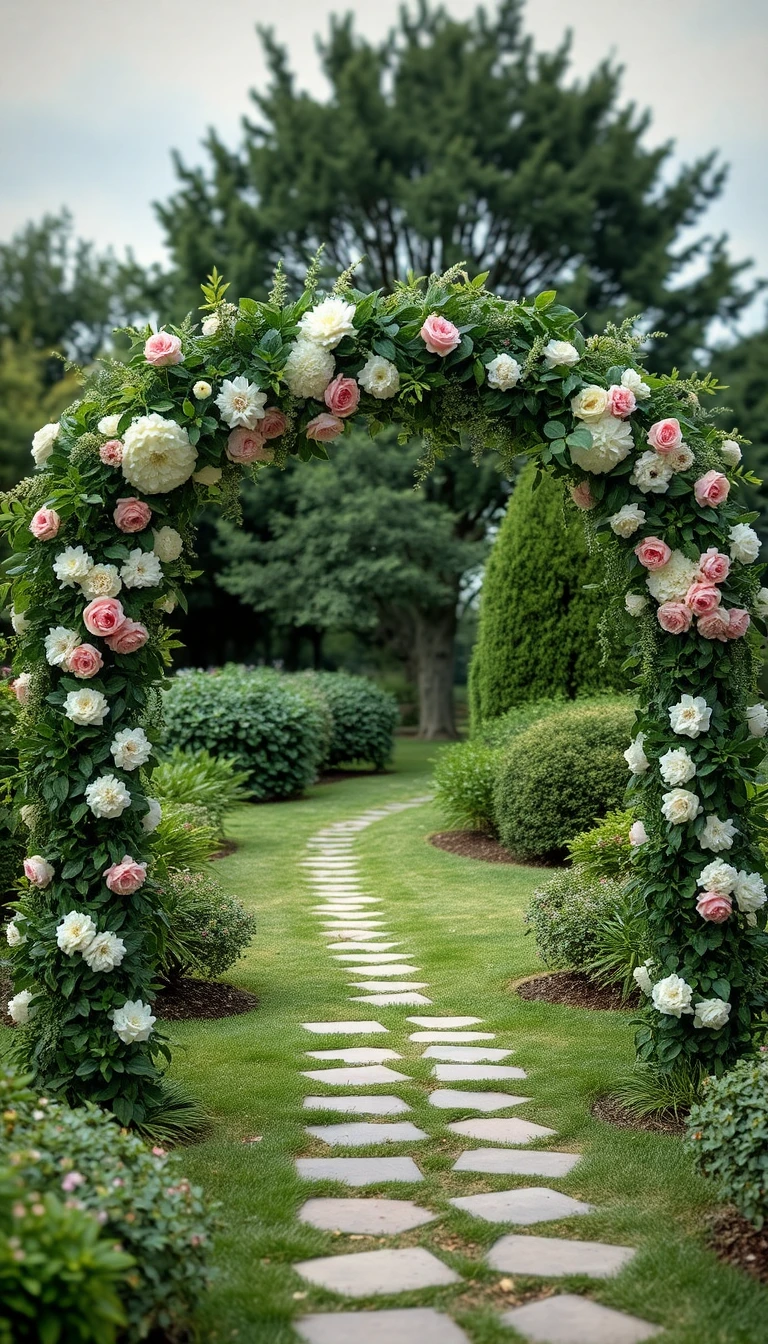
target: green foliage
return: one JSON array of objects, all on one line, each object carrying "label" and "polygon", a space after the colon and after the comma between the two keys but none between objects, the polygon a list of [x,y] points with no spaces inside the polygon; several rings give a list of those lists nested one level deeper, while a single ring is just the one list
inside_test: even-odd
[{"label": "green foliage", "polygon": [[534,723],[568,706],[568,700],[562,696],[546,699],[524,702],[509,709],[499,716],[473,724],[473,738],[490,746],[504,747],[518,734]]},{"label": "green foliage", "polygon": [[452,826],[495,833],[494,794],[500,759],[500,750],[479,740],[470,740],[449,746],[442,750],[437,758],[434,774],[435,797],[447,823]]},{"label": "green foliage", "polygon": [[588,876],[577,869],[565,869],[545,881],[534,893],[525,920],[532,929],[540,955],[550,969],[585,970],[597,952],[595,934],[597,924],[608,917],[621,905],[623,898],[622,884],[606,879],[601,881]]},{"label": "green foliage", "polygon": [[159,893],[168,926],[160,972],[164,979],[171,982],[192,972],[209,977],[218,977],[238,960],[255,934],[257,925],[256,917],[248,913],[239,900],[225,893],[219,882],[209,874],[182,870],[169,873],[163,880]]},{"label": "green foliage", "polygon": [[[590,977],[599,983],[618,987],[625,1000],[637,988],[632,973],[647,959],[646,955],[650,947],[646,909],[635,888],[626,883],[622,888],[622,899],[596,922],[594,932],[594,955],[586,967]],[[599,878],[595,880],[622,882],[619,876],[613,879]]]},{"label": "green foliage", "polygon": [[691,1109],[686,1142],[701,1173],[715,1183],[719,1197],[732,1204],[759,1230],[768,1221],[768,1059],[745,1058],[718,1079],[709,1077],[703,1081],[701,1102]]},{"label": "green foliage", "polygon": [[211,1129],[211,1120],[203,1105],[184,1083],[166,1076],[162,1079],[159,1089],[159,1096],[147,1108],[145,1118],[135,1125],[135,1130],[145,1142],[154,1145],[174,1145],[198,1140]]},{"label": "green foliage", "polygon": [[639,1116],[654,1116],[679,1119],[686,1117],[700,1096],[704,1077],[701,1070],[695,1063],[691,1066],[683,1062],[669,1072],[663,1072],[638,1062],[631,1073],[620,1079],[614,1090],[614,1094],[624,1107]]},{"label": "green foliage", "polygon": [[18,753],[13,736],[16,724],[18,706],[6,680],[0,680],[0,907],[14,898],[22,870],[23,859],[25,852],[25,838],[15,818],[13,808],[13,791],[17,781],[18,767]]},{"label": "green foliage", "polygon": [[200,805],[164,802],[162,806],[162,818],[152,836],[151,845],[155,871],[160,881],[165,880],[171,871],[179,869],[198,871],[206,867],[211,856],[220,846],[220,830],[207,810]]},{"label": "green foliage", "polygon": [[576,835],[567,842],[568,855],[574,866],[578,865],[585,873],[594,878],[608,877],[618,879],[626,878],[631,870],[631,859],[634,851],[629,839],[629,830],[636,817],[631,810],[614,810],[609,812],[593,827]]},{"label": "green foliage", "polygon": [[397,703],[392,695],[381,689],[368,678],[336,672],[307,674],[307,679],[317,684],[329,707],[332,721],[331,738],[324,766],[334,766],[345,762],[366,761],[373,763],[377,770],[383,769],[390,759],[394,748],[394,734],[398,719]]},{"label": "green foliage", "polygon": [[758,529],[764,537],[768,531],[768,489],[765,483],[768,478],[768,327],[760,330],[743,336],[727,348],[722,348],[713,352],[713,366],[724,388],[716,400],[729,409],[721,415],[721,422],[726,430],[738,425],[737,439],[742,435],[749,442],[744,447],[744,463],[764,484],[746,483],[743,488],[743,497],[747,508],[760,511]]},{"label": "green foliage", "polygon": [[212,754],[206,750],[188,751],[175,747],[153,772],[151,782],[154,796],[162,803],[191,804],[202,808],[222,832],[225,816],[247,797],[247,772],[237,770],[235,758]]},{"label": "green foliage", "polygon": [[499,836],[505,847],[524,858],[563,854],[569,841],[596,818],[619,806],[626,786],[626,765],[622,753],[630,738],[634,712],[623,702],[591,708],[573,707],[534,724],[515,737],[505,752],[495,794],[495,812]]}]

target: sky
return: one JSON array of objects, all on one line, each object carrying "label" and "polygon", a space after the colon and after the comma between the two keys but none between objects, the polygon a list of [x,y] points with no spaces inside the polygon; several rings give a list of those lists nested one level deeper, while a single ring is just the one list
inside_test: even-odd
[{"label": "sky", "polygon": [[[382,38],[398,14],[399,0],[175,0],[0,0],[0,47],[4,55],[0,103],[0,239],[6,239],[29,219],[68,206],[80,235],[121,252],[130,246],[141,263],[164,260],[163,237],[151,204],[174,190],[173,148],[192,164],[202,161],[200,142],[211,124],[230,145],[238,143],[240,118],[251,108],[247,92],[266,78],[254,25],[267,23],[288,48],[299,84],[321,95],[325,86],[317,61],[313,35],[326,30],[328,14],[353,9],[359,30],[372,39]],[[573,78],[582,77],[608,54],[625,67],[624,98],[653,111],[649,143],[675,140],[678,165],[717,149],[732,168],[724,194],[706,216],[707,231],[730,234],[734,256],[754,258],[756,273],[768,277],[768,83],[763,74],[768,53],[768,7],[761,0],[582,0],[528,0],[525,23],[540,48],[551,49],[573,25]],[[444,0],[449,13],[464,18],[475,10],[475,0]],[[763,319],[764,299],[752,308],[747,326]]]}]

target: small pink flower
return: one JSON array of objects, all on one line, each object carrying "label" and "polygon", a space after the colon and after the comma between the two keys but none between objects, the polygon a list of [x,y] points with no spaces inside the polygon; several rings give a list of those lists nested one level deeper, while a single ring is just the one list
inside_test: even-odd
[{"label": "small pink flower", "polygon": [[135,497],[126,497],[118,500],[113,515],[114,521],[119,530],[125,533],[136,533],[146,529],[152,517],[152,511],[146,503]]},{"label": "small pink flower", "polygon": [[27,705],[29,698],[29,691],[30,673],[23,673],[18,677],[10,682],[10,687],[19,705]]},{"label": "small pink flower", "polygon": [[689,630],[692,619],[691,611],[685,603],[670,601],[660,605],[657,610],[657,618],[661,627],[665,632],[675,635],[684,633]]},{"label": "small pink flower", "polygon": [[110,891],[119,895],[130,895],[137,891],[146,881],[147,864],[135,861],[132,857],[126,854],[119,863],[115,863],[102,874]]},{"label": "small pink flower", "polygon": [[24,875],[32,885],[41,890],[47,888],[55,875],[55,871],[52,865],[45,860],[42,855],[34,855],[25,858],[23,863]]},{"label": "small pink flower", "polygon": [[343,421],[333,414],[321,413],[312,419],[307,425],[305,431],[307,439],[322,442],[328,442],[334,440],[342,433],[344,428]]},{"label": "small pink flower", "polygon": [[705,920],[718,924],[727,920],[732,912],[732,901],[727,895],[709,891],[704,891],[699,896],[696,907],[697,913]]},{"label": "small pink flower", "polygon": [[662,568],[669,560],[672,553],[670,547],[661,539],[654,537],[649,537],[640,542],[634,549],[635,554],[640,562],[646,569],[655,570]]},{"label": "small pink flower", "polygon": [[340,374],[329,383],[324,392],[324,401],[330,412],[340,418],[345,418],[353,414],[358,407],[360,396],[360,391],[357,381]]},{"label": "small pink flower", "polygon": [[285,432],[288,422],[286,417],[280,409],[275,407],[266,407],[264,416],[259,423],[259,428],[264,440],[269,440],[279,437]]},{"label": "small pink flower", "polygon": [[729,625],[729,612],[720,606],[711,612],[697,619],[697,631],[704,639],[724,641],[728,639]]},{"label": "small pink flower", "polygon": [[71,1193],[79,1187],[85,1184],[85,1177],[80,1173],[76,1171],[71,1171],[61,1180],[61,1188],[67,1193]]},{"label": "small pink flower", "polygon": [[152,1154],[158,1157],[163,1158],[167,1156],[167,1151],[160,1146],[154,1146],[152,1149]]},{"label": "small pink flower", "polygon": [[83,623],[90,634],[105,638],[113,636],[126,621],[126,616],[121,602],[115,598],[109,597],[99,597],[90,602],[85,608],[82,614]]},{"label": "small pink flower", "polygon": [[57,512],[50,508],[40,508],[34,515],[29,525],[29,530],[35,538],[41,541],[46,541],[55,538],[59,530],[61,519]]},{"label": "small pink flower", "polygon": [[686,594],[685,601],[688,606],[697,617],[708,615],[721,605],[721,594],[718,588],[709,583],[695,581],[689,588]]},{"label": "small pink flower", "polygon": [[730,484],[726,476],[719,472],[711,470],[694,483],[694,494],[699,505],[703,507],[716,507],[724,502],[728,496],[730,488]]},{"label": "small pink flower", "polygon": [[75,648],[69,657],[66,664],[67,670],[80,679],[89,679],[96,675],[103,667],[103,659],[98,649],[87,643],[83,643]]},{"label": "small pink flower", "polygon": [[575,505],[579,508],[586,511],[590,510],[596,505],[597,501],[592,497],[588,481],[583,481],[576,485],[569,487],[571,497]]},{"label": "small pink flower", "polygon": [[664,454],[668,453],[679,447],[683,439],[681,426],[676,418],[669,418],[654,423],[648,431],[647,443],[659,453]]},{"label": "small pink flower", "polygon": [[750,615],[745,609],[735,608],[730,608],[728,612],[729,619],[728,630],[728,639],[735,639],[744,636],[750,624]]},{"label": "small pink flower", "polygon": [[148,338],[144,347],[144,354],[147,362],[156,367],[161,367],[183,363],[183,356],[180,338],[162,330]]},{"label": "small pink flower", "polygon": [[245,427],[237,427],[228,435],[227,450],[227,456],[232,462],[247,463],[255,461],[261,461],[268,462],[272,461],[274,454],[271,448],[266,447],[260,422],[256,429],[249,429]]},{"label": "small pink flower", "polygon": [[633,823],[629,829],[629,839],[630,843],[634,848],[647,843],[648,837],[644,823],[640,820]]},{"label": "small pink flower", "polygon": [[127,618],[113,635],[106,638],[106,643],[112,652],[119,655],[130,654],[140,649],[148,641],[148,632],[145,625]]},{"label": "small pink flower", "polygon": [[432,313],[425,321],[420,330],[420,334],[425,343],[427,350],[442,357],[448,356],[460,344],[461,334],[454,324],[437,314]]},{"label": "small pink flower", "polygon": [[112,467],[117,467],[121,465],[123,453],[123,446],[121,441],[115,439],[105,442],[99,449],[99,454],[101,462],[105,465]]},{"label": "small pink flower", "polygon": [[611,385],[608,390],[608,396],[607,409],[610,414],[618,418],[625,418],[635,410],[637,404],[634,392],[629,388],[619,385]]},{"label": "small pink flower", "polygon": [[720,553],[716,547],[710,547],[700,558],[699,567],[702,577],[710,583],[720,584],[727,579],[730,569],[730,559],[727,555]]}]

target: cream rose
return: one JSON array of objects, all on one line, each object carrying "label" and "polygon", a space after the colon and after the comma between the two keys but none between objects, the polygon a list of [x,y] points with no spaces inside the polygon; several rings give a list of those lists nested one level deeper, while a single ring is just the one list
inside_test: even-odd
[{"label": "cream rose", "polygon": [[669,708],[669,717],[672,730],[677,734],[695,738],[709,731],[711,715],[711,710],[706,701],[703,697],[693,697],[688,694],[683,694],[679,702]]},{"label": "cream rose", "polygon": [[705,825],[698,838],[701,848],[717,852],[732,848],[734,836],[738,834],[738,829],[731,819],[721,820],[714,814],[708,814]]},{"label": "cream rose", "polygon": [[716,1030],[725,1026],[728,1021],[732,1006],[718,997],[713,999],[703,1000],[696,1004],[693,1025],[696,1029],[705,1028]]},{"label": "cream rose", "polygon": [[154,543],[153,548],[155,554],[162,563],[171,563],[180,558],[183,550],[183,540],[177,530],[170,526],[164,526],[158,530],[153,530]]},{"label": "cream rose", "polygon": [[633,535],[639,527],[643,526],[646,520],[646,513],[636,505],[626,504],[615,514],[609,519],[610,527],[615,534],[626,539]]},{"label": "cream rose", "polygon": [[575,417],[586,422],[599,420],[606,412],[608,404],[608,394],[606,390],[596,385],[591,385],[582,389],[571,401],[571,411]]},{"label": "cream rose", "polygon": [[662,1014],[679,1018],[684,1014],[692,1013],[691,1003],[693,990],[679,975],[673,973],[652,986],[652,999],[654,1007]]},{"label": "cream rose", "polygon": [[329,297],[304,314],[298,324],[304,338],[316,345],[328,350],[335,348],[345,336],[353,333],[354,329],[355,305],[337,297]]},{"label": "cream rose", "polygon": [[694,820],[702,810],[698,795],[683,788],[675,788],[663,795],[662,802],[662,814],[669,824],[681,825]]},{"label": "cream rose", "polygon": [[650,763],[643,749],[645,735],[640,732],[623,754],[631,773],[638,775],[644,773],[648,770]]},{"label": "cream rose", "polygon": [[671,787],[677,787],[691,780],[696,774],[696,766],[685,747],[680,747],[676,749],[670,749],[659,759],[659,769],[663,782]]}]

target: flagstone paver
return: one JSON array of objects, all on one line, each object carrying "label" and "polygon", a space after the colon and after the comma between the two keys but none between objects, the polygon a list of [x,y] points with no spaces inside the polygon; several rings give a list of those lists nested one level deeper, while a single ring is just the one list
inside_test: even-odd
[{"label": "flagstone paver", "polygon": [[387,1310],[374,1313],[362,1312],[329,1313],[304,1317],[294,1326],[304,1344],[470,1344],[467,1335],[450,1317],[431,1308],[408,1308],[399,1310]]},{"label": "flagstone paver", "polygon": [[430,1045],[422,1054],[423,1058],[440,1060],[445,1062],[476,1063],[499,1062],[514,1052],[509,1049],[496,1049],[488,1047],[471,1047],[436,1045]]},{"label": "flagstone paver", "polygon": [[387,1027],[375,1021],[340,1021],[336,1022],[306,1022],[302,1024],[305,1029],[317,1034],[350,1034],[383,1033],[388,1031]]},{"label": "flagstone paver", "polygon": [[380,963],[391,963],[403,960],[403,953],[378,953],[376,954],[367,954],[358,956],[355,954],[334,954],[334,959],[343,962],[353,962],[357,960],[373,965]]},{"label": "flagstone paver", "polygon": [[350,941],[343,941],[327,944],[328,948],[336,950],[340,949],[349,950],[353,948],[362,951],[372,950],[379,948],[382,950],[386,950],[403,945],[396,941],[379,944],[368,942],[358,942],[350,937],[352,936],[347,934],[341,936],[350,938]]},{"label": "flagstone paver", "polygon": [[660,1334],[661,1327],[635,1317],[614,1310],[573,1294],[561,1294],[511,1309],[501,1316],[501,1322],[512,1327],[533,1344],[639,1344]]},{"label": "flagstone paver", "polygon": [[384,1065],[373,1065],[356,1067],[303,1071],[302,1076],[318,1082],[333,1086],[374,1085],[399,1081],[412,1081],[408,1076],[391,1069]]},{"label": "flagstone paver", "polygon": [[492,1064],[458,1064],[438,1063],[433,1066],[432,1073],[434,1077],[441,1081],[485,1081],[511,1079],[525,1079],[527,1075],[526,1071],[520,1067]]},{"label": "flagstone paver", "polygon": [[384,992],[370,995],[351,996],[349,1001],[367,1003],[375,1007],[382,1006],[409,1005],[407,1006],[428,1005],[432,1003],[431,999],[416,992],[408,992],[388,993]]},{"label": "flagstone paver", "polygon": [[496,1039],[495,1033],[469,1031],[465,1032],[453,1031],[419,1031],[410,1034],[409,1040],[422,1043],[441,1043],[446,1044],[480,1040],[492,1040]]},{"label": "flagstone paver", "polygon": [[350,1047],[344,1048],[303,1052],[309,1057],[321,1060],[340,1060],[349,1064],[366,1064],[381,1063],[386,1060],[394,1060],[401,1059],[402,1055],[392,1049],[369,1047]]},{"label": "flagstone paver", "polygon": [[374,1094],[369,1096],[355,1095],[341,1097],[331,1096],[308,1096],[303,1099],[303,1108],[309,1110],[319,1110],[347,1114],[377,1114],[388,1115],[409,1112],[412,1108],[403,1100],[395,1096]]},{"label": "flagstone paver", "polygon": [[374,992],[394,992],[406,990],[411,991],[418,991],[429,987],[429,982],[393,981],[360,981],[348,982],[348,987],[359,988]]},{"label": "flagstone paver", "polygon": [[449,1123],[448,1127],[452,1132],[468,1137],[491,1142],[514,1145],[526,1144],[536,1139],[553,1137],[557,1131],[516,1117],[505,1119],[478,1118]]},{"label": "flagstone paver", "polygon": [[372,1295],[397,1293],[461,1282],[459,1276],[432,1253],[420,1247],[399,1250],[387,1249],[326,1257],[298,1263],[293,1267],[304,1279],[333,1291],[352,1297],[367,1297]]},{"label": "flagstone paver", "polygon": [[442,1109],[471,1109],[483,1111],[495,1111],[522,1104],[532,1099],[528,1097],[498,1092],[471,1092],[452,1089],[439,1089],[429,1093],[428,1100],[432,1106]]},{"label": "flagstone paver", "polygon": [[322,1230],[373,1235],[393,1235],[436,1220],[437,1215],[408,1200],[377,1198],[315,1198],[307,1201],[299,1210],[297,1215],[300,1220]]},{"label": "flagstone paver", "polygon": [[451,1198],[450,1202],[453,1206],[490,1222],[509,1223],[528,1225],[579,1215],[585,1215],[594,1211],[595,1206],[588,1204],[546,1187],[531,1187]]},{"label": "flagstone paver", "polygon": [[505,1174],[534,1175],[555,1178],[567,1175],[580,1160],[580,1155],[549,1150],[535,1151],[526,1151],[492,1148],[481,1148],[462,1152],[452,1170],[495,1174]]},{"label": "flagstone paver", "polygon": [[480,1024],[484,1019],[475,1017],[443,1017],[409,1016],[406,1021],[413,1024],[434,1029],[449,1029]]},{"label": "flagstone paver", "polygon": [[398,1182],[416,1183],[424,1180],[422,1174],[410,1156],[394,1157],[359,1157],[298,1158],[294,1161],[298,1175],[304,1180],[334,1180],[352,1186]]},{"label": "flagstone paver", "polygon": [[392,1123],[352,1122],[326,1126],[306,1126],[307,1132],[332,1146],[368,1146],[384,1143],[403,1143],[411,1140],[419,1141],[430,1136],[411,1122],[405,1121]]},{"label": "flagstone paver", "polygon": [[578,1241],[561,1238],[508,1234],[495,1243],[486,1256],[488,1264],[499,1271],[543,1277],[556,1277],[572,1274],[582,1274],[595,1278],[607,1278],[617,1273],[635,1257],[637,1251],[633,1248],[588,1241]]},{"label": "flagstone paver", "polygon": [[370,965],[358,964],[351,966],[346,966],[342,968],[345,972],[357,975],[373,971],[378,975],[383,977],[406,976],[419,971],[421,967],[404,964],[390,965],[382,964],[383,959],[379,960],[374,958]]}]

